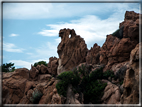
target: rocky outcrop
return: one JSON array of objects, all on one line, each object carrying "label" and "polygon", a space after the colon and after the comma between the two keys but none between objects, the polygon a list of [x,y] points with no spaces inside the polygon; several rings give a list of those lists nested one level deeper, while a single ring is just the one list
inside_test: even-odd
[{"label": "rocky outcrop", "polygon": [[3,104],[16,104],[20,102],[20,100],[24,95],[26,82],[29,80],[29,70],[25,68],[19,68],[21,69],[17,69],[14,73],[6,73],[2,82],[2,100]]},{"label": "rocky outcrop", "polygon": [[[57,71],[58,75],[62,72],[70,70],[74,67],[75,67],[79,64],[86,61],[85,59],[87,54],[88,48],[87,50],[87,45],[85,43],[84,39],[82,38],[78,35],[77,36],[75,32],[72,28],[72,30],[68,29],[61,29],[59,33],[59,37],[61,37],[61,41],[59,45],[58,46],[58,50],[57,50],[59,57],[59,62],[58,69]],[[69,35],[71,35],[70,39],[69,36]]]},{"label": "rocky outcrop", "polygon": [[[132,11],[126,11],[124,22],[120,23],[119,30],[112,34],[108,35],[105,42],[101,48],[96,43],[89,51],[86,46],[84,39],[75,33],[74,29],[61,29],[59,33],[59,37],[61,37],[61,41],[57,48],[57,53],[58,51],[59,58],[54,57],[50,57],[48,67],[42,64],[35,67],[31,65],[31,69],[29,70],[25,68],[16,69],[14,72],[2,73],[2,100],[3,104],[63,104],[84,104],[84,96],[82,92],[74,94],[74,90],[72,85],[67,86],[67,96],[65,97],[59,95],[56,88],[56,84],[60,81],[55,77],[65,71],[77,69],[77,70],[81,67],[86,66],[82,69],[87,72],[85,73],[90,73],[99,68],[104,67],[104,71],[108,70],[112,70],[117,77],[117,80],[108,76],[108,80],[101,80],[108,85],[105,87],[104,94],[101,100],[104,104],[139,104],[139,74],[141,70],[139,70],[140,65],[139,64],[139,60],[142,60],[142,58],[139,54],[139,49],[142,49],[142,43],[139,43],[139,26],[141,26],[141,23],[139,23],[139,16],[141,15]],[[80,78],[84,78],[82,74]],[[71,37],[68,36],[71,35]]]},{"label": "rocky outcrop", "polygon": [[[49,74],[44,74],[47,73],[47,67],[41,65],[37,67],[31,66],[31,69],[29,70],[25,68],[16,69],[14,72],[7,73],[3,73],[3,77],[2,86],[3,86],[2,91],[2,100],[3,104],[28,104],[39,103],[46,104],[50,103],[55,104],[55,99],[60,96],[58,94],[54,92],[55,95],[49,100],[46,100],[49,98],[49,94],[52,92],[56,85],[57,81],[56,79]],[[42,99],[45,98],[46,95],[46,99]],[[35,101],[37,102],[34,102]]]},{"label": "rocky outcrop", "polygon": [[49,59],[48,68],[47,68],[49,73],[52,75],[55,75],[53,76],[57,75],[57,71],[58,63],[58,59],[55,57],[50,57]]},{"label": "rocky outcrop", "polygon": [[140,14],[136,13],[133,11],[126,11],[125,16],[125,18],[123,22],[121,23],[120,23],[119,27],[120,27],[124,26],[123,37],[125,38],[129,38],[134,41],[135,39],[135,41],[139,41],[139,19],[140,21],[139,17],[140,19]]},{"label": "rocky outcrop", "polygon": [[139,55],[139,46],[142,51],[142,43],[138,43],[140,44],[137,44],[135,48],[131,51],[130,60],[130,66],[128,70],[127,68],[126,74],[124,80],[123,86],[124,88],[123,95],[121,97],[121,103],[124,104],[138,104],[139,102],[139,72],[142,70],[139,70],[139,60],[142,60],[141,56],[140,58]]},{"label": "rocky outcrop", "polygon": [[102,64],[106,64],[106,68],[105,66],[104,71],[108,70],[106,69],[111,69],[112,65],[118,63],[124,62],[125,61],[129,61],[130,57],[130,54],[131,50],[135,48],[135,47],[139,42],[139,14],[135,13],[131,11],[129,13],[128,10],[125,14],[125,18],[124,22],[120,23],[120,28],[123,27],[124,27],[123,30],[123,35],[122,39],[121,39],[117,37],[113,34],[111,35],[107,35],[107,36],[106,40],[101,49],[100,54],[100,63]]},{"label": "rocky outcrop", "polygon": [[92,49],[92,46],[91,48],[87,53],[86,59],[86,63],[91,64],[99,64],[100,60],[99,62],[100,53],[99,55],[100,47],[101,46],[99,46],[95,43]]}]

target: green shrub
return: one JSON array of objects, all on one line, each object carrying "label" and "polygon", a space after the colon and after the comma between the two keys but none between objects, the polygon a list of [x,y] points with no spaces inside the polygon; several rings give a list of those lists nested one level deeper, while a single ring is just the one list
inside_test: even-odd
[{"label": "green shrub", "polygon": [[109,70],[108,70],[104,72],[103,75],[103,79],[108,79],[110,76],[111,80],[113,77],[116,81],[117,78],[114,74],[114,72]]},{"label": "green shrub", "polygon": [[60,95],[64,95],[62,96],[66,97],[68,84],[66,81],[61,81],[63,80],[59,81],[56,85],[57,91],[59,94]]},{"label": "green shrub", "polygon": [[98,69],[97,69],[90,74],[89,76],[92,82],[92,80],[102,79],[103,77],[103,67],[102,67]]},{"label": "green shrub", "polygon": [[34,62],[34,67],[38,66],[36,65],[41,65],[42,64],[48,67],[48,63],[47,65],[46,61],[40,61],[35,63]]},{"label": "green shrub", "polygon": [[78,68],[78,71],[77,68],[76,68],[71,71],[64,72],[60,74],[57,78],[60,80],[56,85],[57,90],[59,94],[64,96],[66,97],[68,85],[71,84],[73,87],[73,91],[74,93],[78,93],[82,92],[84,95],[84,103],[86,104],[90,103],[90,102],[94,104],[98,104],[101,103],[101,98],[103,95],[103,91],[105,88],[107,84],[105,83],[103,83],[99,80],[104,79],[108,79],[108,77],[113,78],[115,78],[115,76],[113,72],[109,70],[103,73],[103,67],[100,68],[95,70],[90,73],[90,71],[85,67],[87,66],[82,65],[82,66]]},{"label": "green shrub", "polygon": [[92,102],[90,103],[96,104],[100,104],[101,103],[101,99],[103,95],[103,91],[105,88],[107,84],[105,83],[100,82],[102,81],[96,80],[94,81],[90,81],[90,83],[86,84],[86,87],[84,88],[86,88],[83,93],[84,95],[84,103],[86,104]]},{"label": "green shrub", "polygon": [[37,90],[33,91],[32,96],[30,99],[30,101],[34,104],[38,104],[39,102],[39,101],[43,95],[41,92],[36,89]]},{"label": "green shrub", "polygon": [[79,84],[80,79],[79,75],[75,74],[77,72],[68,71],[66,72],[61,73],[58,77],[57,75],[57,79],[61,79],[60,80],[58,83],[57,85],[56,83],[56,86],[57,90],[60,95],[66,96],[66,93],[68,85],[71,84],[75,87]]},{"label": "green shrub", "polygon": [[122,26],[122,27],[118,29],[114,32],[113,31],[112,35],[118,37],[120,39],[124,38],[123,37],[123,30],[124,26]]},{"label": "green shrub", "polygon": [[15,71],[14,63],[9,62],[11,63],[2,64],[2,72],[11,72]]}]

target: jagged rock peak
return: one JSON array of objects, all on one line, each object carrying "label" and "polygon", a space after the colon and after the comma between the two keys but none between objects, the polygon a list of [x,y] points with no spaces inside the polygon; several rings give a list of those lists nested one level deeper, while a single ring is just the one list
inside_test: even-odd
[{"label": "jagged rock peak", "polygon": [[126,11],[125,15],[125,19],[123,20],[131,20],[135,21],[140,18],[139,17],[140,14],[133,11]]},{"label": "jagged rock peak", "polygon": [[[81,63],[85,62],[86,60],[85,58],[87,54],[88,48],[87,50],[87,46],[83,38],[81,38],[78,34],[77,36],[74,29],[70,30],[72,29],[61,29],[59,32],[59,38],[60,36],[62,40],[61,41],[58,46],[57,50],[59,57],[57,73],[60,74],[60,73],[65,71],[70,70],[74,67]],[[71,33],[71,37],[69,39],[69,36]]]},{"label": "jagged rock peak", "polygon": [[74,29],[70,30],[72,29],[68,29],[64,28],[65,29],[61,29],[59,32],[59,37],[61,37],[61,41],[62,40],[66,41],[64,40],[69,39],[69,35],[71,34],[71,38],[75,36],[76,36],[75,30]]}]

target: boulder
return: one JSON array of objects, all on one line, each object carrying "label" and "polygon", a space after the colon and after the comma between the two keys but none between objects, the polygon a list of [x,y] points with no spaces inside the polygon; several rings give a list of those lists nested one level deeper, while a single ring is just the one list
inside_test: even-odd
[{"label": "boulder", "polygon": [[41,64],[40,69],[42,74],[48,73],[47,67],[45,65]]},{"label": "boulder", "polygon": [[[58,66],[58,71],[57,69],[58,75],[62,72],[67,71],[72,69],[72,68],[77,66],[77,65],[86,61],[86,57],[88,49],[87,50],[87,45],[85,43],[84,39],[77,35],[76,34],[73,28],[72,30],[70,29],[61,29],[59,33],[59,37],[61,37],[61,41],[58,46],[57,51],[59,56],[60,66]],[[69,39],[69,35],[71,34],[71,36]],[[62,71],[61,70],[62,68]]]},{"label": "boulder", "polygon": [[18,68],[20,69],[16,69],[14,72],[12,76],[19,76],[23,78],[26,78],[28,81],[29,77],[29,70],[26,68]]},{"label": "boulder", "polygon": [[39,75],[38,76],[38,81],[43,82],[49,82],[52,77],[50,74],[41,74]]},{"label": "boulder", "polygon": [[8,78],[3,81],[2,84],[2,95],[3,93],[2,97],[3,95],[2,100],[3,104],[18,104],[21,99],[24,95],[25,87],[27,79],[25,78],[21,78],[21,76],[15,76]]},{"label": "boulder", "polygon": [[30,77],[33,79],[35,79],[35,76],[36,78],[39,72],[36,68],[37,67],[35,67],[31,65],[30,73]]},{"label": "boulder", "polygon": [[120,98],[121,96],[119,87],[117,85],[113,84],[110,82],[106,80],[102,80],[103,82],[107,83],[107,85],[104,90],[104,94],[102,98],[101,99],[103,102],[103,104],[120,104]]},{"label": "boulder", "polygon": [[47,68],[49,73],[52,75],[57,75],[57,71],[58,63],[58,59],[55,57],[50,57],[49,59],[48,68]]},{"label": "boulder", "polygon": [[51,104],[61,104],[61,98],[57,92],[57,89],[55,87],[53,90],[52,101],[51,99]]}]

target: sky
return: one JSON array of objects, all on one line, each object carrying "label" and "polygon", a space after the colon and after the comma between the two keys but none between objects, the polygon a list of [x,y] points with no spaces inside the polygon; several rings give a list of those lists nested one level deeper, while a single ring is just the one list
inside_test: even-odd
[{"label": "sky", "polygon": [[140,3],[3,3],[3,33],[2,37],[3,41],[3,63],[7,63],[12,62],[16,68],[22,68],[24,67],[30,69],[32,65],[36,62],[41,61],[45,61],[48,63],[50,57],[55,57],[59,58],[57,52],[57,47],[61,40],[58,33],[60,29],[69,28],[75,30],[77,35],[80,35],[85,41],[89,50],[96,42],[100,46],[102,46],[106,39],[106,35],[111,34],[119,28],[119,24],[124,20],[124,16],[126,11],[134,11],[140,13]]}]

